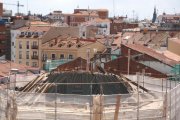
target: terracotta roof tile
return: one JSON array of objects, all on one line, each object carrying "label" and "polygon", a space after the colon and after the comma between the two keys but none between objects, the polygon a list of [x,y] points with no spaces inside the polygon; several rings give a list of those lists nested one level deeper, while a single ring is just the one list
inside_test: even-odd
[{"label": "terracotta roof tile", "polygon": [[20,71],[25,71],[33,68],[25,65],[19,64],[13,62],[7,61],[0,61],[0,69],[1,67],[0,71],[0,75],[7,76],[8,76],[11,69],[18,69]]},{"label": "terracotta roof tile", "polygon": [[60,36],[68,36],[75,37],[79,37],[79,28],[77,27],[51,27],[47,33],[42,37],[42,43],[45,43],[51,40]]}]

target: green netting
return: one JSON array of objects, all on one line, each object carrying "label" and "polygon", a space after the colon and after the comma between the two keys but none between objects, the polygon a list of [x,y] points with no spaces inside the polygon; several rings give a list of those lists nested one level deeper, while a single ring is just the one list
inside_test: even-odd
[{"label": "green netting", "polygon": [[72,59],[62,59],[58,60],[47,60],[44,65],[44,70],[49,71],[50,71],[56,68],[60,65],[61,65],[70,61],[72,61]]}]

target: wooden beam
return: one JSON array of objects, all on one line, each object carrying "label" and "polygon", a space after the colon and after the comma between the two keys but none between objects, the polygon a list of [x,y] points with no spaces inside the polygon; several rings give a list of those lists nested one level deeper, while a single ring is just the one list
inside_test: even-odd
[{"label": "wooden beam", "polygon": [[114,120],[118,120],[119,115],[118,117],[119,114],[120,104],[120,95],[117,95],[116,98],[116,107],[114,116]]}]

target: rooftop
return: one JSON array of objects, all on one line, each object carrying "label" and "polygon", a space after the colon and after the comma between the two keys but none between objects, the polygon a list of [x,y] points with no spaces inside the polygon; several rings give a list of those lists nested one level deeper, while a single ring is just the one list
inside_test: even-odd
[{"label": "rooftop", "polygon": [[79,28],[77,27],[51,27],[47,33],[42,37],[42,43],[45,43],[51,40],[60,36],[68,36],[75,37],[79,37]]},{"label": "rooftop", "polygon": [[17,30],[19,30],[23,32],[31,31],[32,32],[46,32],[51,28],[48,26],[32,26],[28,27],[22,27]]},{"label": "rooftop", "polygon": [[0,72],[0,76],[3,77],[8,76],[10,71],[14,69],[16,69],[21,72],[26,72],[28,70],[34,70],[32,69],[37,70],[39,69],[37,68],[35,68],[20,64],[15,63],[13,62],[1,60],[0,63],[0,69],[1,67]]},{"label": "rooftop", "polygon": [[54,38],[51,40],[50,40],[42,45],[42,47],[48,48],[46,47],[48,47],[52,49],[57,49],[57,48],[61,49],[65,48],[64,49],[66,48],[71,49],[76,49],[80,48],[89,44],[91,44],[97,41],[95,40],[87,39],[83,39],[75,37],[64,36],[61,36]]},{"label": "rooftop", "polygon": [[172,59],[171,59],[164,55],[159,53],[154,50],[150,48],[148,48],[144,46],[137,44],[121,44],[129,48],[139,52],[145,54],[158,60],[159,61],[171,66],[175,66],[173,65],[178,64],[178,62]]}]

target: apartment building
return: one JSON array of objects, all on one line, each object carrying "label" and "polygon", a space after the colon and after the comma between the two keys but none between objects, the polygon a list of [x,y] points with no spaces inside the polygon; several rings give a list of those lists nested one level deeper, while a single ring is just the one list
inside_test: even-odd
[{"label": "apartment building", "polygon": [[105,35],[105,36],[110,34],[110,21],[111,20],[107,19],[96,18],[96,19],[86,22],[83,23],[79,26],[80,30],[80,37],[85,38],[95,37],[97,35]]},{"label": "apartment building", "polygon": [[20,33],[16,38],[16,40],[14,44],[15,52],[14,50],[15,56],[15,62],[20,64],[24,64],[28,66],[36,67],[40,67],[41,65],[40,61],[39,63],[41,56],[41,45],[42,37],[49,29],[49,27],[32,26],[30,27],[23,27],[19,29]]},{"label": "apartment building", "polygon": [[[75,37],[63,36],[59,36],[43,44],[42,45],[42,67],[45,66],[47,60],[60,60],[69,61],[77,58],[80,57],[84,59],[88,58],[87,57],[87,50],[89,50],[89,58],[92,58],[97,51],[103,51],[107,48],[103,44],[95,40],[82,39]],[[57,65],[59,65],[58,63]]]},{"label": "apartment building", "polygon": [[10,30],[9,26],[7,26],[4,20],[0,20],[0,58],[2,55],[4,60],[5,59],[10,60],[11,58],[10,52],[11,50],[10,39],[11,41],[10,36],[11,38],[10,34]]},{"label": "apartment building", "polygon": [[97,18],[103,19],[107,19],[109,13],[107,9],[74,9],[74,13],[62,13],[62,11],[55,11],[46,16],[48,19],[49,17],[50,22],[62,21],[60,22],[65,23],[69,25],[70,26],[78,26],[82,23],[85,22],[90,21]]}]

